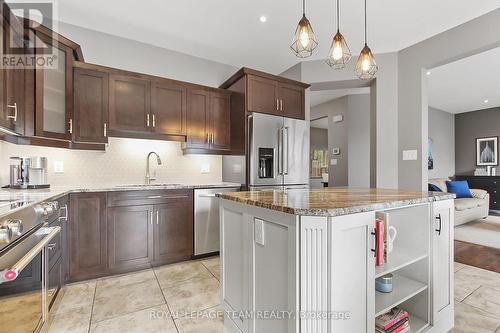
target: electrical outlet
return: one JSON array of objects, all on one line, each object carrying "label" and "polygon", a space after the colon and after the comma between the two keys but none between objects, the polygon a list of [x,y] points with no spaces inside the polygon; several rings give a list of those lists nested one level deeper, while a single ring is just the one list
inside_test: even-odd
[{"label": "electrical outlet", "polygon": [[330,162],[331,165],[337,165],[338,164],[338,160],[336,159],[331,159]]},{"label": "electrical outlet", "polygon": [[54,161],[54,165],[53,163],[54,169],[54,173],[64,173],[64,162],[62,161]]},{"label": "electrical outlet", "polygon": [[206,163],[205,163],[201,165],[201,173],[204,174],[210,173],[210,164]]},{"label": "electrical outlet", "polygon": [[254,221],[254,238],[256,243],[261,245],[263,246],[265,245],[264,230],[264,221],[260,219],[255,218]]}]

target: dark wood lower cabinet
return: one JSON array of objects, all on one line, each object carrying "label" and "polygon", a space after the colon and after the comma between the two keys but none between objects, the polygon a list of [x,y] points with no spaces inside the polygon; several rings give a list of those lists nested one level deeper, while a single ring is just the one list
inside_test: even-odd
[{"label": "dark wood lower cabinet", "polygon": [[154,264],[163,264],[190,259],[193,254],[193,202],[191,197],[181,201],[173,202],[155,206],[156,221],[154,233],[155,238],[154,245]]},{"label": "dark wood lower cabinet", "polygon": [[153,258],[153,206],[147,205],[145,206],[136,206],[114,207],[108,209],[108,248],[109,268],[111,271],[116,270],[121,270],[143,265],[149,265]]},{"label": "dark wood lower cabinet", "polygon": [[157,191],[125,191],[105,193],[86,193],[70,194],[70,220],[68,224],[69,273],[69,281],[77,281],[142,269],[152,266],[192,259],[193,253],[193,190],[159,190]]},{"label": "dark wood lower cabinet", "polygon": [[71,194],[70,199],[70,213],[71,218],[69,222],[69,240],[70,280],[73,281],[93,278],[106,275],[107,267],[107,238],[106,215],[106,192],[100,193],[85,193]]}]

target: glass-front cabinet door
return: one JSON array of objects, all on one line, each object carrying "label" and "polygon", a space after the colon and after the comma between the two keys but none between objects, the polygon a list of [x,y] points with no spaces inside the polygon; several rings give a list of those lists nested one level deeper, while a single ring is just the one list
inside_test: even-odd
[{"label": "glass-front cabinet door", "polygon": [[[44,34],[36,33],[36,40],[37,48],[46,50],[51,48],[51,52],[43,56],[44,61],[37,61],[36,71],[35,75],[36,79],[35,99],[36,119],[36,135],[39,136],[67,140],[71,140],[73,131],[73,100],[72,96],[73,90],[73,50],[67,46],[58,42]],[[37,52],[39,55],[42,51]]]}]

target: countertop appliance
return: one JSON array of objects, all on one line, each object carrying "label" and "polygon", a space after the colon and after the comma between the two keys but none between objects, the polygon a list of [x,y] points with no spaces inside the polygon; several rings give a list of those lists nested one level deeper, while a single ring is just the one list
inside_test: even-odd
[{"label": "countertop appliance", "polygon": [[48,182],[47,167],[47,157],[10,157],[10,188],[21,189],[37,189],[50,187]]},{"label": "countertop appliance", "polygon": [[244,183],[249,190],[274,189],[309,188],[309,139],[310,125],[307,121],[258,113],[254,113],[248,116],[248,123],[247,156],[223,156],[223,181],[238,181]]},{"label": "countertop appliance", "polygon": [[47,220],[58,211],[57,202],[47,202],[27,207],[15,212],[0,220],[0,321],[2,325],[2,331],[9,332],[40,332],[48,320],[48,302],[49,278],[47,269],[49,254],[53,240],[60,232],[60,226],[49,227]]},{"label": "countertop appliance", "polygon": [[219,204],[215,194],[225,192],[234,192],[239,191],[239,188],[213,188],[209,189],[194,189],[194,252],[195,256],[218,252],[220,250],[219,219]]}]

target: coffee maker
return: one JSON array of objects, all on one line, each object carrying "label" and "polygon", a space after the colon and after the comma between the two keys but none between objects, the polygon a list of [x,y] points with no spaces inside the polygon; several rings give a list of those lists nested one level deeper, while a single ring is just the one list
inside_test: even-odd
[{"label": "coffee maker", "polygon": [[48,182],[47,169],[47,157],[10,157],[10,188],[19,189],[34,189],[49,188],[50,186]]}]

